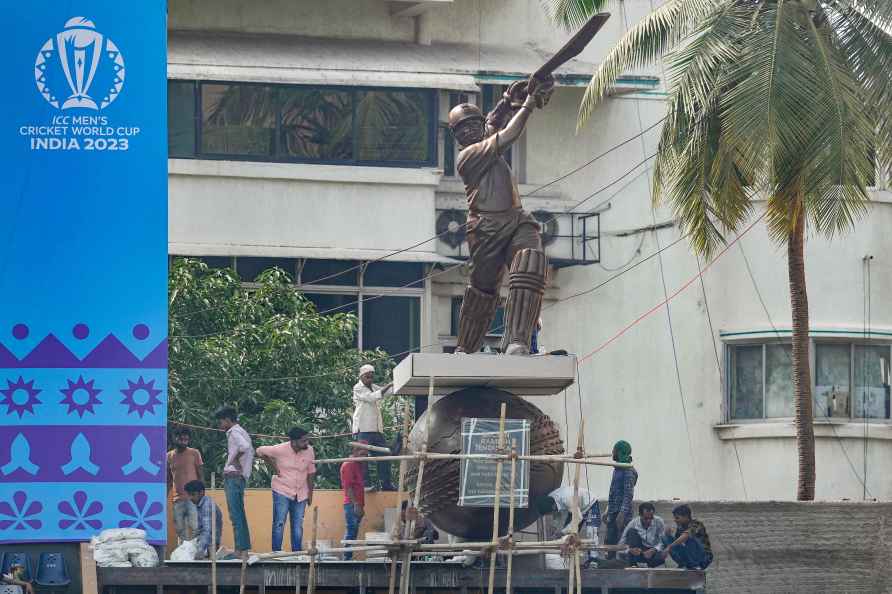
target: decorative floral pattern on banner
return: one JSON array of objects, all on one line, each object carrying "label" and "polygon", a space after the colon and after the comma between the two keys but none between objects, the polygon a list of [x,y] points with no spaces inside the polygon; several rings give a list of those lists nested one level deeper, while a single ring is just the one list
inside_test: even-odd
[{"label": "decorative floral pattern on banner", "polygon": [[17,24],[10,32],[3,125],[0,129],[0,148],[7,165],[0,179],[0,418],[0,542],[83,541],[107,528],[136,527],[145,529],[151,542],[166,541],[167,286],[166,9],[163,0],[123,3],[118,0],[82,0],[75,4],[46,0],[8,5],[6,17]]}]

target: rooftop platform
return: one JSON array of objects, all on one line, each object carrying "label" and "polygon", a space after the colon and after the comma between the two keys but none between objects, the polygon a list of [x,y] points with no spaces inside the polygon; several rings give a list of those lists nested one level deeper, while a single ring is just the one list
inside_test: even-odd
[{"label": "rooftop platform", "polygon": [[[107,594],[125,594],[130,591],[146,592],[145,587],[152,587],[157,594],[193,591],[210,592],[211,571],[209,562],[193,562],[169,563],[157,568],[98,568],[101,591]],[[663,592],[705,592],[705,572],[672,569],[583,570],[583,588],[590,594],[604,594],[621,589],[624,593],[656,591]],[[387,593],[390,564],[379,562],[338,562],[317,563],[317,589],[330,592],[354,590],[364,594],[371,590],[381,593]],[[425,593],[451,591],[462,594],[472,591],[487,591],[488,570],[466,568],[454,563],[413,562],[412,566],[411,583],[413,593],[421,591]],[[248,591],[262,593],[295,592],[295,586],[300,582],[302,593],[307,591],[308,563],[267,562],[248,566],[246,576]],[[559,594],[567,588],[568,572],[533,568],[534,563],[522,563],[515,560],[512,582],[514,590],[530,592],[547,590]],[[239,586],[240,562],[220,562],[216,570],[220,590]],[[496,574],[497,589],[504,591],[506,572],[500,568]]]},{"label": "rooftop platform", "polygon": [[519,396],[545,396],[559,393],[575,381],[576,359],[575,355],[559,356],[554,355],[510,356],[483,353],[470,355],[415,353],[406,357],[393,371],[394,393],[402,395],[428,395],[430,378],[434,377],[434,395],[442,396],[462,388],[476,386],[500,389]]}]

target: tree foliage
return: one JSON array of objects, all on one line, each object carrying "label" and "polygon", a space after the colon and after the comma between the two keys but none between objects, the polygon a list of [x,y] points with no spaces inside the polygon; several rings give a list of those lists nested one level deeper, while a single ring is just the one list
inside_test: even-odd
[{"label": "tree foliage", "polygon": [[[177,259],[169,274],[169,418],[173,429],[176,421],[204,427],[216,426],[212,412],[224,405],[234,406],[240,413],[240,422],[251,434],[285,435],[292,426],[300,426],[318,436],[349,432],[352,412],[352,391],[360,364],[373,361],[382,380],[389,375],[393,364],[382,350],[361,352],[353,346],[358,321],[352,313],[321,314],[294,286],[287,273],[275,268],[262,273],[251,288],[246,288],[232,269],[212,270],[199,260]],[[221,477],[226,454],[225,434],[215,431],[193,429],[192,443],[202,451],[207,469]],[[318,458],[348,456],[347,437],[312,440]],[[320,466],[316,484],[325,487],[338,487],[338,466],[326,465]],[[271,475],[265,465],[257,463],[249,485],[268,488]],[[385,425],[392,426],[397,403],[391,399],[384,404]],[[255,446],[282,443],[283,439],[254,437]]]}]

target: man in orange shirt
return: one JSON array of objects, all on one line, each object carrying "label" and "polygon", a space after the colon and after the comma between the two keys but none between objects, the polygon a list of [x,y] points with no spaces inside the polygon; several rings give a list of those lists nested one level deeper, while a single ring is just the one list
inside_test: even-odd
[{"label": "man in orange shirt", "polygon": [[312,505],[314,478],[316,472],[314,451],[304,429],[295,426],[288,433],[289,441],[273,446],[258,447],[255,454],[271,466],[274,473],[271,484],[273,498],[272,551],[282,551],[285,521],[290,514],[291,525],[291,541],[292,551],[300,551],[302,546],[303,517],[306,507]]},{"label": "man in orange shirt", "polygon": [[200,452],[196,449],[190,447],[191,433],[188,428],[180,427],[174,431],[173,436],[175,447],[167,453],[167,469],[168,493],[174,490],[173,501],[173,518],[177,536],[180,541],[187,540],[196,537],[198,526],[198,518],[197,509],[188,496],[184,489],[185,485],[191,481],[203,481],[203,461]]},{"label": "man in orange shirt", "polygon": [[[344,540],[354,540],[358,537],[359,526],[364,516],[364,474],[363,463],[350,460],[343,463],[340,469],[340,479],[344,494],[344,503],[346,532]],[[368,456],[368,452],[365,448],[353,447],[350,458],[360,458]],[[352,560],[353,552],[344,552],[344,560]],[[367,441],[362,440],[357,443],[368,445]]]}]

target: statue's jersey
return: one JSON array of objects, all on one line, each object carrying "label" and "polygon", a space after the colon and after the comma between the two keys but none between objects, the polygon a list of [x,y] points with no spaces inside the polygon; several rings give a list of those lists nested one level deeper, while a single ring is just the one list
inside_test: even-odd
[{"label": "statue's jersey", "polygon": [[521,208],[521,203],[516,182],[509,165],[501,155],[497,134],[493,134],[483,140],[460,151],[457,161],[457,170],[465,185],[470,212],[496,213]]}]

